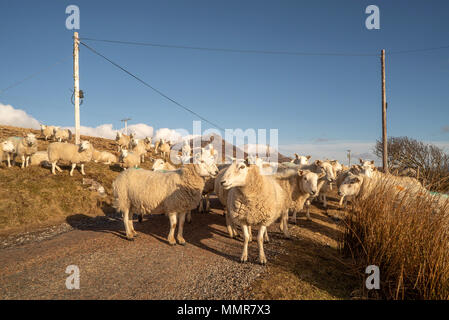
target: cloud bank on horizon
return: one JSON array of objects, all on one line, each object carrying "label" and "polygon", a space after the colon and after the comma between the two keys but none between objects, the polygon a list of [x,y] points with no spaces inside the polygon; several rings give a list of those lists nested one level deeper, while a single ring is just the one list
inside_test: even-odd
[{"label": "cloud bank on horizon", "polygon": [[[288,144],[279,144],[277,149],[270,145],[270,151],[278,150],[282,155],[291,156],[295,153],[302,155],[311,155],[312,159],[336,159],[345,164],[348,164],[347,150],[351,150],[351,163],[357,163],[358,158],[370,159],[375,160],[377,165],[380,165],[380,160],[371,152],[376,141],[335,141],[328,140],[319,142]],[[0,103],[0,125],[5,125],[35,129],[40,129],[40,122],[23,110],[14,108],[13,106]],[[155,141],[161,139],[169,140],[173,142],[177,142],[194,136],[182,134],[182,130],[177,130],[166,128],[161,128],[155,131],[153,127],[142,123],[128,125],[128,131],[136,133],[136,138],[153,137]],[[112,124],[102,124],[96,127],[91,127],[81,126],[81,135],[93,136],[110,139],[115,139],[117,131],[124,132],[124,128],[118,129],[114,129]],[[243,146],[245,151],[251,154],[265,154],[266,150],[266,145],[258,144],[248,144]],[[449,148],[449,142],[429,142],[447,151]],[[74,127],[66,127],[73,131]]]}]

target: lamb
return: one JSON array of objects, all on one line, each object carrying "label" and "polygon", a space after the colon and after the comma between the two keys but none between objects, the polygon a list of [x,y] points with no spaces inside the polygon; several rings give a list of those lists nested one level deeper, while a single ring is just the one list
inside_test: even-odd
[{"label": "lamb", "polygon": [[289,202],[287,193],[281,187],[273,177],[260,174],[259,167],[252,165],[248,165],[242,162],[234,162],[226,171],[223,176],[221,183],[225,190],[229,190],[227,204],[228,214],[233,224],[237,224],[241,226],[244,234],[244,243],[242,255],[240,261],[247,262],[247,256],[249,237],[249,226],[258,226],[260,227],[257,239],[259,248],[259,262],[265,265],[267,261],[264,253],[263,242],[267,227],[272,224],[275,220],[288,214],[288,208]]},{"label": "lamb", "polygon": [[[140,169],[140,170],[131,169],[123,172],[117,177],[113,183],[113,192],[115,200],[114,205],[117,210],[123,212],[123,218],[127,239],[132,240],[137,234],[134,229],[131,212],[135,211],[142,214],[146,213],[150,214],[165,213],[168,217],[170,221],[170,231],[168,237],[168,241],[170,245],[175,245],[177,240],[179,244],[183,245],[186,243],[183,237],[183,229],[186,212],[196,208],[201,198],[202,191],[204,187],[204,177],[213,176],[217,174],[218,170],[213,160],[209,155],[204,153],[200,154],[199,153],[194,156],[194,163],[184,165],[181,169],[165,173]],[[178,222],[178,233],[175,241],[174,234],[177,222]]]},{"label": "lamb", "polygon": [[68,129],[62,129],[55,127],[53,133],[54,131],[54,138],[59,142],[64,142],[71,141],[72,137],[72,132]]},{"label": "lamb", "polygon": [[15,146],[13,142],[8,140],[4,141],[0,144],[0,164],[5,160],[7,161],[8,165],[8,167],[11,167],[10,161],[12,156],[15,154]]},{"label": "lamb", "polygon": [[41,135],[44,136],[44,137],[47,142],[48,138],[53,138],[54,136],[54,130],[58,129],[58,127],[54,126],[47,126],[43,124],[40,125],[41,129]]},{"label": "lamb", "polygon": [[308,160],[312,157],[310,155],[306,156],[300,156],[296,153],[294,153],[295,159],[291,160],[291,163],[297,164],[304,165],[308,164]]},{"label": "lamb", "polygon": [[156,159],[153,164],[152,169],[154,171],[169,171],[176,170],[177,168],[168,162],[163,160],[164,159]]},{"label": "lamb", "polygon": [[81,141],[80,145],[74,145],[76,144],[58,142],[50,143],[48,147],[48,158],[52,166],[51,173],[56,176],[55,167],[59,172],[63,171],[56,165],[59,160],[70,162],[71,164],[70,176],[73,176],[73,172],[77,164],[80,166],[82,176],[85,175],[84,168],[84,164],[92,160],[93,148],[89,141]]},{"label": "lamb", "polygon": [[31,156],[30,161],[30,165],[38,166],[42,166],[48,168],[52,167],[51,166],[51,162],[50,164],[48,157],[48,152],[47,150],[45,151],[38,151]]},{"label": "lamb", "polygon": [[117,157],[113,154],[109,152],[105,151],[101,151],[97,150],[94,148],[92,148],[92,160],[96,163],[98,162],[109,165],[109,164],[116,163],[117,161]]},{"label": "lamb", "polygon": [[118,152],[119,152],[123,149],[127,149],[131,146],[129,146],[131,138],[131,137],[121,133],[122,132],[117,132],[115,140],[118,146]]},{"label": "lamb", "polygon": [[140,160],[143,164],[145,161],[145,155],[147,151],[146,146],[143,140],[135,139],[137,138],[132,138],[130,142],[130,147],[132,152],[140,157]]},{"label": "lamb", "polygon": [[130,168],[135,167],[133,168],[138,168],[140,164],[140,160],[141,158],[137,155],[125,149],[122,149],[121,152],[119,159],[119,162],[124,169]]},{"label": "lamb", "polygon": [[15,151],[13,155],[14,157],[13,163],[15,164],[17,157],[21,157],[22,162],[21,167],[22,169],[28,167],[30,158],[33,154],[37,152],[37,141],[35,135],[29,132],[25,138],[21,137],[11,137],[6,140],[13,142],[14,147]]}]

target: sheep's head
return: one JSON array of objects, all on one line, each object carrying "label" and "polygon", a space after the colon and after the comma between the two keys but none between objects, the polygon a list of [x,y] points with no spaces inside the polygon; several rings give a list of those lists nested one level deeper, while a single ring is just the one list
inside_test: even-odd
[{"label": "sheep's head", "polygon": [[234,160],[232,164],[228,168],[224,174],[220,183],[223,187],[227,190],[233,187],[237,187],[245,185],[247,176],[248,175],[249,165],[248,161],[238,160]]},{"label": "sheep's head", "polygon": [[125,159],[128,155],[128,150],[124,149],[122,149],[120,155],[119,159],[121,160],[119,161],[123,161],[123,159]]},{"label": "sheep's head", "polygon": [[315,165],[322,169],[320,170],[325,173],[327,181],[331,182],[335,181],[336,177],[335,169],[333,167],[330,162],[326,161],[316,160],[315,163]]},{"label": "sheep's head", "polygon": [[28,133],[25,139],[27,145],[30,147],[36,144],[37,143],[36,138],[36,136],[34,134],[30,133]]},{"label": "sheep's head", "polygon": [[361,185],[363,181],[363,177],[361,175],[357,175],[350,172],[339,187],[338,194],[340,196],[355,196],[359,193]]},{"label": "sheep's head", "polygon": [[139,141],[139,139],[133,138],[131,138],[131,145],[134,147],[138,145]]},{"label": "sheep's head", "polygon": [[306,156],[299,156],[296,152],[295,155],[295,159],[290,162],[292,162],[296,164],[302,165],[306,165],[308,164],[308,160],[312,157],[310,155]]},{"label": "sheep's head", "polygon": [[165,163],[163,159],[156,159],[153,164],[152,169],[153,171],[158,170],[162,170],[164,169],[164,165]]},{"label": "sheep's head", "polygon": [[337,173],[343,170],[343,169],[342,165],[337,161],[339,160],[332,160],[330,161],[331,165],[335,168],[334,169]]},{"label": "sheep's head", "polygon": [[299,169],[298,172],[298,184],[300,188],[301,189],[306,192],[313,196],[317,194],[318,190],[318,179],[322,178],[326,174],[324,172],[317,174],[308,170],[303,170]]},{"label": "sheep's head", "polygon": [[201,153],[198,153],[194,155],[193,159],[198,171],[199,175],[203,177],[207,177],[212,176],[212,177],[218,174],[218,169],[215,163],[214,158],[213,156],[212,156],[207,152],[203,149]]},{"label": "sheep's head", "polygon": [[361,167],[366,166],[370,166],[374,169],[375,168],[374,161],[375,160],[364,160],[361,158],[359,158],[360,164],[363,166]]},{"label": "sheep's head", "polygon": [[15,152],[14,143],[13,145],[12,141],[4,141],[0,144],[2,152],[14,153]]},{"label": "sheep's head", "polygon": [[80,152],[88,150],[91,146],[90,142],[88,141],[81,141],[79,149]]},{"label": "sheep's head", "polygon": [[145,137],[144,142],[147,144],[151,144],[152,140],[152,138],[150,137]]},{"label": "sheep's head", "polygon": [[46,125],[42,124],[40,125],[41,131],[42,131],[46,129]]},{"label": "sheep's head", "polygon": [[121,132],[117,132],[116,135],[116,141],[117,141],[122,137],[122,133]]}]

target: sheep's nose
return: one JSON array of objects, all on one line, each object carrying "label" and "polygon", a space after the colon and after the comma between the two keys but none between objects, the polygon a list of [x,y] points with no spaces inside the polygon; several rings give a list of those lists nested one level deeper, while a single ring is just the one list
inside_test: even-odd
[{"label": "sheep's nose", "polygon": [[222,180],[224,181],[221,181],[221,185],[224,185],[226,181]]}]

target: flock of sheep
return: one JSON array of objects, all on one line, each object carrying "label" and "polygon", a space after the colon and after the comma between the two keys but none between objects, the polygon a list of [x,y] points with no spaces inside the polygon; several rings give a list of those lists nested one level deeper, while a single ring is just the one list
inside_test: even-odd
[{"label": "flock of sheep", "polygon": [[[259,250],[259,262],[264,265],[267,261],[262,243],[269,240],[267,228],[276,221],[280,220],[280,230],[289,239],[288,223],[289,211],[293,214],[293,222],[296,223],[296,214],[306,208],[306,217],[310,220],[309,209],[311,201],[318,199],[327,208],[326,197],[333,188],[337,188],[341,205],[349,199],[359,197],[365,197],[374,191],[379,181],[393,185],[397,191],[410,196],[427,192],[415,178],[399,177],[377,171],[373,161],[360,160],[360,164],[347,168],[335,160],[319,160],[309,163],[310,156],[300,156],[296,154],[292,162],[274,163],[265,162],[262,158],[254,157],[239,159],[231,158],[230,163],[218,164],[218,154],[211,143],[194,151],[189,143],[185,143],[178,158],[183,164],[178,168],[165,161],[171,150],[171,144],[162,140],[153,145],[150,138],[140,139],[117,132],[116,143],[120,155],[119,159],[110,152],[95,150],[88,141],[82,141],[79,146],[68,142],[71,137],[71,131],[42,125],[41,132],[45,139],[58,140],[49,144],[47,151],[37,152],[37,140],[35,134],[29,134],[25,137],[11,137],[1,143],[0,160],[6,160],[10,168],[10,159],[22,158],[22,169],[30,164],[46,164],[51,167],[51,173],[56,174],[55,169],[59,171],[58,160],[71,163],[71,177],[76,166],[80,165],[80,171],[84,175],[84,164],[94,161],[110,164],[118,162],[124,169],[113,182],[114,207],[122,213],[127,239],[132,240],[137,234],[133,225],[133,213],[137,213],[141,222],[143,214],[165,214],[169,218],[170,226],[168,241],[171,245],[187,243],[183,237],[184,221],[191,221],[190,210],[209,211],[209,195],[214,192],[225,209],[226,224],[229,235],[232,239],[239,234],[239,228],[243,238],[243,250],[240,260],[245,263],[248,258],[248,244],[251,240],[251,227],[259,228],[257,238]],[[157,154],[161,154],[163,158],[154,160],[152,171],[138,168],[150,150]],[[176,237],[174,232],[178,226]]]}]

